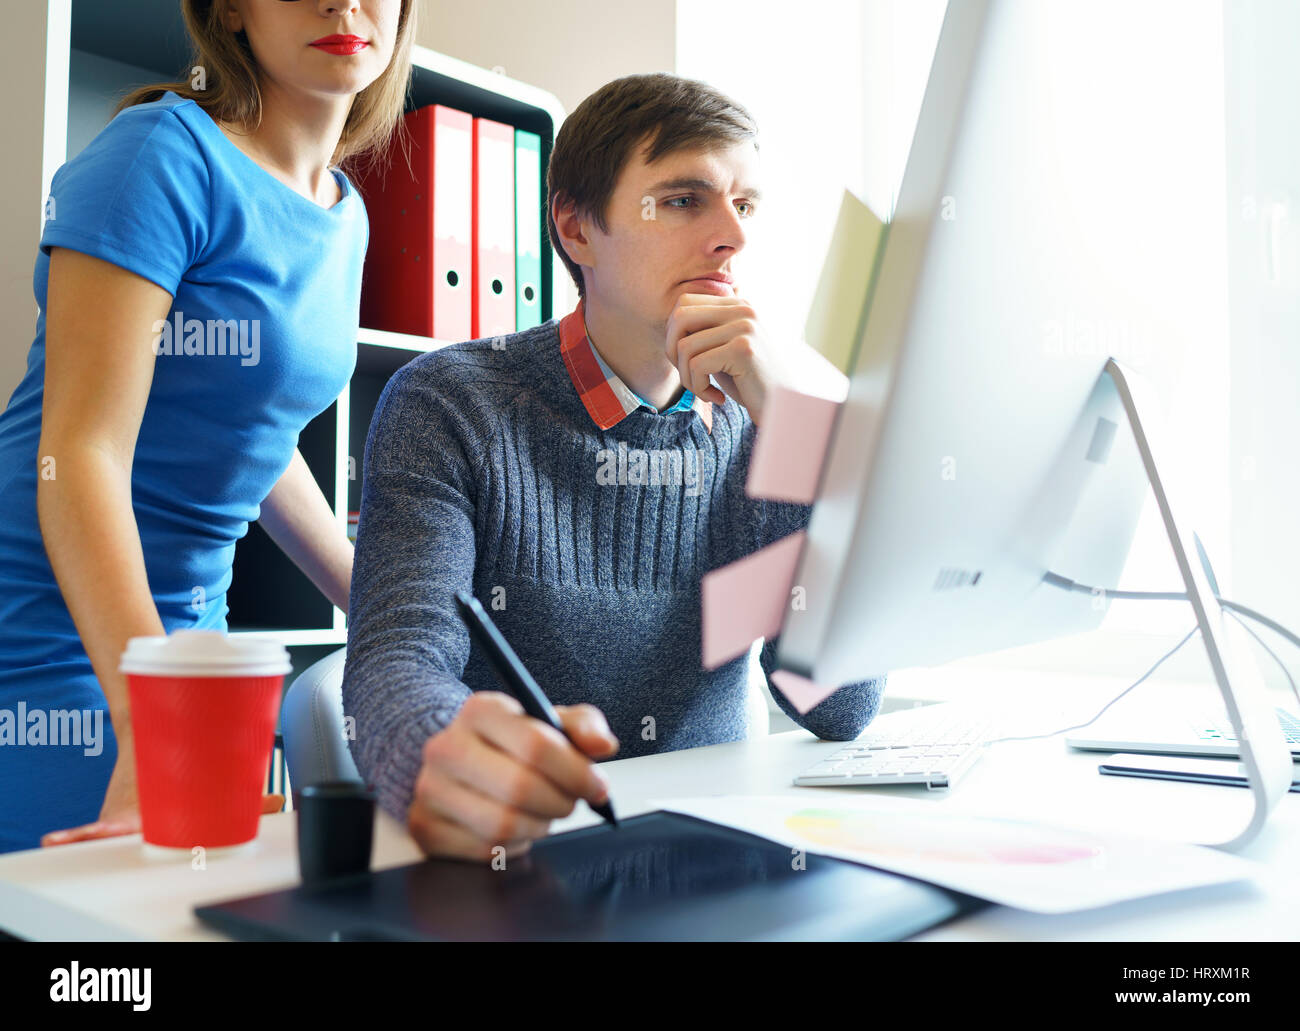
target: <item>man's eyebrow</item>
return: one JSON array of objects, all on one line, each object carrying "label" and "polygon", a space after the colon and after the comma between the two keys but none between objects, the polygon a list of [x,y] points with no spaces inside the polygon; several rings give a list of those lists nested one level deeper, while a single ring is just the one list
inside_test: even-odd
[{"label": "man's eyebrow", "polygon": [[[651,192],[657,192],[681,189],[687,189],[710,193],[716,193],[720,192],[716,183],[708,179],[690,177],[665,180],[660,182],[651,187]],[[755,188],[739,190],[739,194],[757,201],[761,199],[761,192]]]}]

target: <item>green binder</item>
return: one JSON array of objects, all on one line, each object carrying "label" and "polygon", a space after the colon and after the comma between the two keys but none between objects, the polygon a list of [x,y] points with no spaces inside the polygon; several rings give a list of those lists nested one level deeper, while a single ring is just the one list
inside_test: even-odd
[{"label": "green binder", "polygon": [[541,193],[540,138],[537,134],[515,129],[515,173],[516,195],[515,244],[516,266],[516,332],[542,324],[541,290],[543,201]]}]

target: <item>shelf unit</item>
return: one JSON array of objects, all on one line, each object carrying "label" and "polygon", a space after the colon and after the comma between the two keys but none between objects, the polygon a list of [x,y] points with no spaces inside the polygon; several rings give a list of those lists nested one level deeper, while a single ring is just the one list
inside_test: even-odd
[{"label": "shelf unit", "polygon": [[[101,0],[34,0],[45,8],[47,32],[41,79],[45,87],[41,203],[47,194],[54,170],[80,151],[108,121],[118,96],[133,85],[177,79],[189,66],[186,38],[177,0],[126,0],[108,5]],[[227,623],[232,634],[274,636],[290,648],[296,672],[346,641],[346,620],[286,558],[256,523],[237,546]],[[346,533],[348,513],[359,509],[364,444],[373,409],[390,375],[417,355],[449,344],[445,341],[362,328],[359,333],[356,371],[340,398],[303,430],[298,445],[334,512],[341,533]],[[516,126],[541,136],[541,196],[545,197],[545,167],[564,112],[555,97],[542,90],[416,45],[406,110],[437,103]],[[542,263],[542,321],[561,313],[567,301],[567,274],[555,253]],[[543,244],[548,240],[544,211],[539,211]]]}]

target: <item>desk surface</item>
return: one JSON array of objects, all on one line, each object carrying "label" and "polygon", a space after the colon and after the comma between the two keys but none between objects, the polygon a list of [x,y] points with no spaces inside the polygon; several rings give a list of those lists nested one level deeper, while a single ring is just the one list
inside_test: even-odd
[{"label": "desk surface", "polygon": [[[1108,827],[1187,841],[1205,840],[1206,820],[1246,813],[1250,793],[1238,788],[1100,776],[1096,767],[1105,754],[1073,751],[1058,737],[994,745],[953,790],[932,792],[922,786],[854,788],[797,788],[791,777],[839,745],[798,730],[757,739],[602,764],[620,816],[651,810],[653,798],[714,794],[785,794],[821,800],[845,792],[915,799],[945,809],[1095,828]],[[257,840],[232,853],[208,857],[204,869],[193,869],[189,859],[146,859],[138,835],[0,856],[0,927],[19,937],[49,940],[221,940],[193,916],[193,906],[290,886],[298,882],[292,812],[263,817]],[[1263,833],[1240,854],[1261,864],[1256,879],[1173,894],[1073,914],[1045,916],[998,906],[921,936],[918,940],[1295,940],[1300,933],[1300,890],[1294,868],[1300,844],[1300,793],[1283,797]],[[1086,720],[1128,684],[1114,679],[1021,672],[917,670],[890,675],[891,705],[903,699],[988,698],[1004,735],[1044,733]],[[373,866],[378,869],[418,861],[420,854],[398,822],[378,813]],[[1214,694],[1208,686],[1156,681],[1120,704],[1166,709]],[[553,833],[599,821],[582,803],[571,817],[553,822]]]}]

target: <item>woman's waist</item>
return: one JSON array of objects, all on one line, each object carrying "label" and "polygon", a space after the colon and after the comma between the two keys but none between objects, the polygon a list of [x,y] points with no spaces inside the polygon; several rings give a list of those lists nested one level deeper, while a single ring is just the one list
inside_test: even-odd
[{"label": "woman's waist", "polygon": [[[45,573],[17,570],[10,564],[0,561],[0,668],[30,667],[35,668],[65,661],[85,661],[85,650],[60,588],[46,563]],[[151,597],[166,633],[185,628],[226,630],[226,592],[230,576],[228,565],[224,574],[214,578],[210,587],[192,586],[183,579],[167,585],[149,574]]]}]

